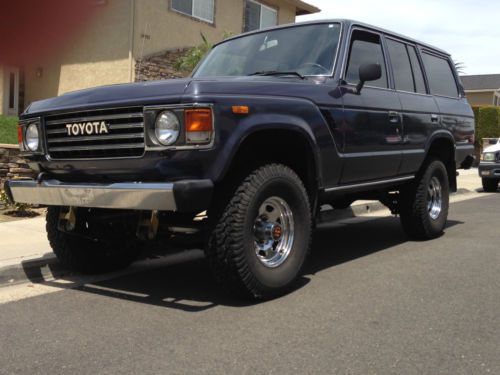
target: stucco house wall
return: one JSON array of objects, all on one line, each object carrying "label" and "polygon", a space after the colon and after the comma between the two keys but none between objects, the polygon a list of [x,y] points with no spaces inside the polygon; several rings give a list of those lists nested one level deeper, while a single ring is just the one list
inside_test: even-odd
[{"label": "stucco house wall", "polygon": [[129,27],[132,1],[126,0],[107,2],[91,21],[89,25],[79,36],[74,39],[74,43],[65,47],[59,54],[46,61],[24,66],[25,80],[25,104],[40,99],[60,95],[66,92],[101,85],[127,82],[131,81],[131,58],[129,54],[130,38]]},{"label": "stucco house wall", "polygon": [[[134,41],[133,56],[137,59],[171,49],[184,48],[202,43],[200,32],[211,42],[221,41],[225,32],[236,34],[243,32],[244,20],[245,0],[215,0],[215,12],[213,24],[190,17],[171,9],[170,1],[160,0],[141,0],[135,3]],[[263,3],[278,10],[278,23],[282,24],[295,22],[295,6],[282,0],[267,0]],[[185,32],[188,27],[192,32]]]},{"label": "stucco house wall", "polygon": [[2,67],[0,64],[0,115],[3,115],[6,111],[6,109],[4,107],[4,72]]},{"label": "stucco house wall", "polygon": [[[72,44],[64,46],[47,60],[24,64],[20,70],[24,84],[22,90],[24,96],[20,100],[20,108],[34,101],[59,95],[71,91],[103,85],[131,82],[135,81],[136,62],[144,57],[167,51],[184,49],[201,43],[200,31],[212,42],[220,41],[226,32],[237,34],[242,33],[244,26],[245,0],[215,0],[214,24],[195,19],[171,9],[171,0],[108,0],[96,3],[100,8],[88,25],[80,34],[72,38]],[[263,4],[275,8],[278,12],[278,24],[294,22],[297,9],[304,13],[319,10],[298,0],[258,0]],[[0,102],[3,106],[5,92],[4,83],[0,81]],[[0,104],[0,114],[4,111]],[[153,76],[148,79],[158,79]]]},{"label": "stucco house wall", "polygon": [[492,91],[490,92],[466,92],[466,96],[469,102],[472,106],[489,105],[493,105],[494,92]]}]

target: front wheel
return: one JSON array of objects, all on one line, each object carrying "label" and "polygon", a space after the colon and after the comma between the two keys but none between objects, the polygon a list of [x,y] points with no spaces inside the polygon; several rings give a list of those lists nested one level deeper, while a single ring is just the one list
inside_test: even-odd
[{"label": "front wheel", "polygon": [[447,171],[445,165],[439,160],[432,160],[427,163],[426,168],[418,175],[413,183],[400,191],[400,216],[403,229],[410,238],[414,239],[423,240],[435,238],[442,234],[446,224],[448,214],[449,202],[449,184]]},{"label": "front wheel", "polygon": [[496,192],[498,187],[498,183],[499,181],[495,179],[489,179],[491,178],[485,179],[487,178],[482,178],[482,182],[483,190],[486,192]]},{"label": "front wheel", "polygon": [[218,202],[223,207],[215,207],[212,211],[217,218],[206,248],[206,254],[215,277],[223,287],[236,294],[262,299],[272,298],[288,291],[300,274],[309,251],[312,222],[308,196],[302,182],[293,170],[283,165],[273,164],[260,167],[243,180],[228,203]]},{"label": "front wheel", "polygon": [[[59,227],[59,220],[63,208],[54,206],[48,208],[46,219],[46,227],[49,243],[59,261],[67,268],[89,274],[94,274],[113,271],[126,267],[136,259],[140,251],[140,246],[137,241],[124,233],[123,232],[120,239],[100,238],[92,238],[61,231]],[[85,226],[89,223],[78,223],[80,225]]]}]

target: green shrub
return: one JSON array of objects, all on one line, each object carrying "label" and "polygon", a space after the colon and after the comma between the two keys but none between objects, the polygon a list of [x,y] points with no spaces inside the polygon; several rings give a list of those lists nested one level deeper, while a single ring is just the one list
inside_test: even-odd
[{"label": "green shrub", "polygon": [[18,117],[8,117],[0,115],[0,143],[9,144],[18,144],[17,135],[17,129]]},{"label": "green shrub", "polygon": [[475,138],[477,143],[481,144],[483,138],[493,138],[500,137],[500,107],[494,106],[483,106],[481,107],[475,107],[473,108],[475,116],[476,132]]},{"label": "green shrub", "polygon": [[[174,63],[174,67],[177,71],[186,73],[187,72],[192,72],[198,64],[212,48],[213,44],[208,41],[204,34],[200,32],[202,42],[201,44],[190,49]],[[224,30],[223,40],[230,37],[234,34]]]}]

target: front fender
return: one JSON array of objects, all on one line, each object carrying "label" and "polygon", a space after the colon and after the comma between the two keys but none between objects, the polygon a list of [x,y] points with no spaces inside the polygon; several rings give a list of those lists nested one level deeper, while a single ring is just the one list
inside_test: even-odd
[{"label": "front fender", "polygon": [[319,183],[321,187],[336,179],[335,175],[340,172],[340,168],[335,168],[335,163],[339,161],[337,150],[327,124],[324,119],[318,107],[312,103],[304,100],[287,99],[273,100],[268,99],[249,102],[248,96],[240,104],[236,102],[232,105],[248,105],[251,111],[247,116],[229,114],[231,107],[222,107],[220,115],[223,120],[220,123],[218,152],[213,165],[212,173],[214,181],[221,181],[225,176],[238,150],[248,136],[260,131],[273,130],[284,130],[298,133],[306,139],[313,152],[315,165]]}]

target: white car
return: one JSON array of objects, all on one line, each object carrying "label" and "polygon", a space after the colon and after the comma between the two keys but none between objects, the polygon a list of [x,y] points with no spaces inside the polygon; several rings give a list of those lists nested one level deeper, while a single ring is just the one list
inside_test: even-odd
[{"label": "white car", "polygon": [[489,138],[487,141],[488,147],[484,148],[484,149],[481,155],[481,159],[479,167],[479,175],[482,179],[482,183],[484,191],[489,192],[494,192],[497,190],[500,179],[500,138]]}]

